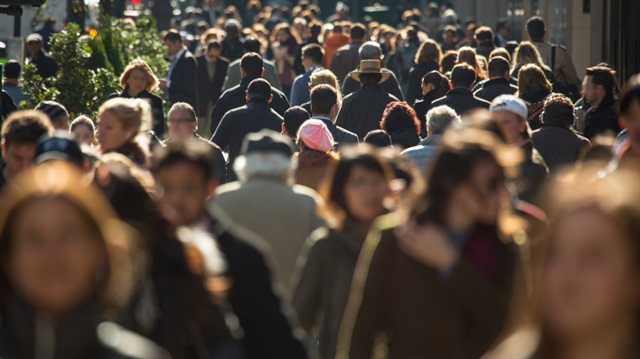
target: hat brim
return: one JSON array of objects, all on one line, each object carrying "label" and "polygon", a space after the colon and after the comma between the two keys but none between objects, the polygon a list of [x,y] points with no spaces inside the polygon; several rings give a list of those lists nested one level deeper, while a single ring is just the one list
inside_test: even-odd
[{"label": "hat brim", "polygon": [[379,72],[375,71],[354,71],[350,73],[351,78],[357,81],[359,81],[359,79],[360,75],[365,74],[378,74],[382,75],[382,77],[379,83],[385,82],[387,80],[391,77],[391,73],[382,71]]}]

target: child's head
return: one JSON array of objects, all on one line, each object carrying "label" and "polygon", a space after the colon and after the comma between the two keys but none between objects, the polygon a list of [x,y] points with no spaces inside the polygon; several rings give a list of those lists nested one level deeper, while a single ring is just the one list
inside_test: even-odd
[{"label": "child's head", "polygon": [[92,120],[88,116],[82,115],[73,120],[70,127],[70,132],[76,139],[80,144],[85,144],[91,146],[95,139],[95,126]]}]

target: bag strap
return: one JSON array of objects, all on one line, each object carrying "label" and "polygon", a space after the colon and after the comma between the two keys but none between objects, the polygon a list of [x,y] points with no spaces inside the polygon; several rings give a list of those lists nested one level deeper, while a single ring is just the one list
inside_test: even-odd
[{"label": "bag strap", "polygon": [[555,70],[555,63],[556,49],[557,45],[552,45],[551,56],[551,69],[553,73]]}]

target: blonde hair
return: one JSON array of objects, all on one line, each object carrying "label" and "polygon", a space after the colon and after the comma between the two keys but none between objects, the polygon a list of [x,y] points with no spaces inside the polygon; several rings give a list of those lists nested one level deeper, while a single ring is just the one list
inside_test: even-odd
[{"label": "blonde hair", "polygon": [[513,69],[517,69],[526,65],[531,64],[537,65],[540,69],[544,70],[551,71],[543,62],[541,58],[540,54],[536,47],[531,42],[527,41],[523,41],[515,50],[513,54]]},{"label": "blonde hair", "polygon": [[340,109],[342,102],[342,94],[340,88],[339,82],[337,78],[333,72],[327,69],[323,69],[321,70],[317,70],[312,73],[309,80],[309,84],[310,92],[313,87],[324,84],[330,86],[336,90],[337,96],[337,100],[336,105],[338,110]]},{"label": "blonde hair", "polygon": [[430,39],[422,43],[418,49],[413,62],[417,65],[425,62],[429,60],[433,61],[439,64],[441,60],[442,56],[442,52],[440,47],[434,40]]},{"label": "blonde hair", "polygon": [[147,82],[146,91],[150,92],[157,87],[158,83],[158,79],[157,78],[147,63],[143,60],[139,58],[136,58],[128,64],[124,71],[120,77],[119,82],[122,88],[127,88],[127,81],[132,71],[136,69],[140,70],[144,72],[147,78]]},{"label": "blonde hair", "polygon": [[149,143],[146,135],[152,128],[152,123],[151,108],[148,101],[140,99],[114,98],[105,102],[99,109],[99,116],[108,111],[116,117],[121,123],[124,129],[136,131],[132,139],[142,145]]},{"label": "blonde hair", "polygon": [[472,67],[476,73],[477,81],[482,80],[487,78],[479,63],[476,56],[476,50],[468,46],[465,46],[458,49],[457,64],[466,63]]},{"label": "blonde hair", "polygon": [[518,72],[517,83],[518,90],[516,96],[521,97],[524,95],[540,92],[544,90],[552,91],[552,86],[539,66],[533,64],[529,64],[522,67]]}]

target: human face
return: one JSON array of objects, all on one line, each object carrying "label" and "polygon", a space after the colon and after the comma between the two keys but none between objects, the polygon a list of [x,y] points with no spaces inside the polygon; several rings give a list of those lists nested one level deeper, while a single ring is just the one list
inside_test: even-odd
[{"label": "human face", "polygon": [[285,30],[281,30],[277,33],[276,40],[277,41],[282,43],[285,42],[289,39],[289,35]]},{"label": "human face", "polygon": [[640,101],[636,100],[631,102],[630,107],[628,113],[624,116],[622,116],[622,121],[626,129],[633,148],[635,148],[636,152],[640,152]]},{"label": "human face", "polygon": [[61,198],[37,200],[28,204],[17,213],[13,223],[12,248],[9,253],[8,266],[8,275],[13,285],[25,298],[33,306],[39,311],[54,315],[65,313],[88,298],[97,285],[97,279],[106,268],[106,259],[103,245],[99,234],[87,221],[86,217],[74,206]]},{"label": "human face", "polygon": [[633,263],[633,250],[629,244],[638,238],[629,238],[614,221],[599,210],[592,207],[575,210],[562,216],[552,228],[551,249],[542,274],[541,291],[543,318],[552,334],[560,339],[569,340],[588,337],[616,328],[620,328],[620,323],[633,322],[637,316],[640,305],[640,277]]},{"label": "human face", "polygon": [[72,134],[77,141],[81,144],[87,145],[90,146],[93,142],[95,140],[95,136],[93,132],[88,126],[84,125],[77,125],[72,132]]},{"label": "human face", "polygon": [[4,174],[8,179],[11,179],[22,171],[29,168],[34,164],[36,149],[36,145],[29,143],[12,143],[8,146],[3,143],[3,159],[5,163]]},{"label": "human face", "polygon": [[42,50],[43,45],[42,44],[40,41],[32,41],[28,43],[27,42],[27,47],[31,56],[35,56],[41,52]]},{"label": "human face", "polygon": [[220,49],[213,48],[207,51],[207,57],[210,62],[216,62],[219,57],[221,52]]},{"label": "human face", "polygon": [[217,185],[216,181],[207,181],[199,168],[189,163],[183,162],[171,165],[162,169],[156,173],[157,181],[157,201],[163,217],[174,227],[189,225],[193,224],[203,216],[205,212],[205,202],[210,195],[214,192]]},{"label": "human face", "polygon": [[583,84],[584,90],[584,96],[591,106],[597,106],[604,97],[604,90],[602,86],[596,85],[593,82],[591,76],[586,76]]},{"label": "human face", "polygon": [[54,130],[59,131],[57,130],[68,132],[69,130],[69,116],[64,114],[59,116],[54,120],[53,119],[52,124],[54,128]]},{"label": "human face", "polygon": [[454,32],[450,31],[445,31],[443,34],[443,39],[444,43],[448,45],[455,44],[457,41],[457,36]]},{"label": "human face", "polygon": [[119,148],[129,141],[130,141],[133,135],[129,130],[125,130],[122,123],[112,112],[107,110],[103,112],[100,116],[97,133],[97,137],[102,153],[115,150]]},{"label": "human face", "polygon": [[475,165],[471,178],[468,182],[461,185],[452,195],[453,200],[457,201],[461,204],[459,208],[465,208],[472,218],[477,222],[487,224],[496,224],[500,212],[501,206],[506,197],[508,192],[506,187],[503,173],[499,166],[492,162],[488,161],[483,161]]},{"label": "human face", "polygon": [[182,46],[181,42],[177,41],[167,41],[169,40],[163,42],[170,56],[173,56],[177,54],[180,50]]},{"label": "human face", "polygon": [[383,203],[384,199],[389,195],[389,186],[384,176],[378,172],[372,170],[360,165],[355,165],[352,170],[346,182],[344,192],[347,209],[351,216],[356,220],[363,223],[370,223],[377,217],[383,214],[385,210]]},{"label": "human face", "polygon": [[174,110],[169,113],[168,120],[168,128],[171,139],[186,139],[192,137],[197,127],[197,121],[191,118],[188,112],[183,110]]},{"label": "human face", "polygon": [[492,118],[498,124],[505,139],[508,144],[519,144],[523,141],[522,134],[526,129],[526,122],[514,113],[510,111],[504,110],[496,111],[491,113]]},{"label": "human face", "polygon": [[145,90],[149,84],[146,73],[140,69],[133,69],[130,73],[128,78],[126,82],[128,86],[131,95],[136,96]]}]

